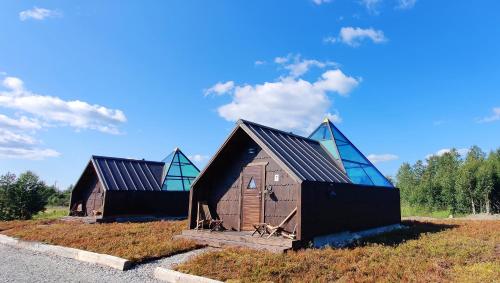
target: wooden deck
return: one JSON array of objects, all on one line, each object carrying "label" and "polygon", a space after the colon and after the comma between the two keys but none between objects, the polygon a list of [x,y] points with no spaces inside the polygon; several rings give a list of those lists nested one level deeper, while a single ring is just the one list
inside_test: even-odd
[{"label": "wooden deck", "polygon": [[292,249],[298,249],[300,241],[288,239],[280,237],[272,237],[268,239],[266,237],[260,237],[257,235],[252,236],[250,232],[243,232],[231,231],[217,232],[215,231],[211,232],[207,230],[184,230],[181,235],[175,236],[177,238],[191,240],[195,241],[199,243],[214,247],[224,247],[228,246],[237,247],[242,247],[260,250],[265,250],[278,253],[282,253]]}]

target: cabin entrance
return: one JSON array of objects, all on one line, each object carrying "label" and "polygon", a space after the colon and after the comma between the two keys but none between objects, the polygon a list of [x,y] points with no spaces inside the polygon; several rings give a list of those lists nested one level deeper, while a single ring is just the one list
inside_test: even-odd
[{"label": "cabin entrance", "polygon": [[98,181],[96,179],[93,186],[93,190],[90,193],[87,199],[86,204],[86,215],[89,216],[96,216],[102,214],[102,210],[104,198],[104,192],[101,187]]},{"label": "cabin entrance", "polygon": [[263,177],[263,165],[255,165],[251,166],[243,167],[241,187],[241,220],[240,229],[243,231],[253,231],[254,229],[252,225],[261,222],[261,207],[262,203]]}]

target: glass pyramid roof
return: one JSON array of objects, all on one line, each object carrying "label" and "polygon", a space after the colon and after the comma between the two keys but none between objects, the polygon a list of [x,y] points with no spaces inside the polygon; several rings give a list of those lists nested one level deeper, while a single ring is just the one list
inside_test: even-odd
[{"label": "glass pyramid roof", "polygon": [[201,171],[182,153],[180,149],[176,148],[172,153],[162,160],[165,163],[163,176],[165,176],[163,181],[162,190],[171,191],[189,191],[191,184]]},{"label": "glass pyramid roof", "polygon": [[309,137],[310,138],[318,141],[329,151],[346,173],[353,183],[363,185],[368,185],[390,187],[394,186],[380,172],[338,129],[332,122],[326,119]]}]

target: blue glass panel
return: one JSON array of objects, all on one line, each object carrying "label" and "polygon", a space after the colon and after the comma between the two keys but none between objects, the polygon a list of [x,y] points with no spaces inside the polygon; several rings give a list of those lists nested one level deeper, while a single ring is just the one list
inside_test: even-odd
[{"label": "blue glass panel", "polygon": [[175,153],[175,151],[171,153],[161,161],[163,162],[168,166],[172,161],[173,157]]},{"label": "blue glass panel", "polygon": [[184,178],[183,183],[184,181],[184,186],[185,190],[190,190],[190,185],[191,187],[192,180],[188,178]]},{"label": "blue glass panel", "polygon": [[332,124],[331,125],[332,131],[335,139],[341,141],[348,143],[349,143],[348,139]]},{"label": "blue glass panel", "polygon": [[343,161],[344,168],[348,169],[349,168],[361,168],[361,165],[360,164],[346,161]]},{"label": "blue glass panel", "polygon": [[191,162],[182,154],[178,154],[179,159],[181,163],[191,164]]},{"label": "blue glass panel", "polygon": [[319,141],[323,140],[332,139],[332,137],[329,129],[327,124],[323,124],[308,138],[313,139]]},{"label": "blue glass panel", "polygon": [[379,172],[373,166],[369,166],[364,168],[365,171],[376,186],[382,186],[389,187],[393,187],[393,185]]},{"label": "blue glass panel", "polygon": [[163,189],[163,190],[174,191],[184,191],[183,182],[180,178],[176,179],[167,179],[164,184]]},{"label": "blue glass panel", "polygon": [[339,160],[340,158],[338,154],[337,149],[334,142],[331,140],[325,140],[320,142],[332,155],[335,159]]},{"label": "blue glass panel", "polygon": [[169,170],[167,175],[170,176],[181,176],[180,166],[179,166],[178,162],[172,162],[172,163]]},{"label": "blue glass panel", "polygon": [[338,148],[342,160],[345,160],[352,161],[365,164],[369,164],[368,160],[363,157],[352,145],[339,145]]},{"label": "blue glass panel", "polygon": [[183,176],[192,177],[197,177],[199,173],[199,171],[192,165],[183,165],[182,168],[182,174]]},{"label": "blue glass panel", "polygon": [[351,181],[356,184],[369,185],[373,185],[373,183],[372,182],[363,169],[364,168],[359,167],[358,168],[354,168],[346,169],[347,174]]}]

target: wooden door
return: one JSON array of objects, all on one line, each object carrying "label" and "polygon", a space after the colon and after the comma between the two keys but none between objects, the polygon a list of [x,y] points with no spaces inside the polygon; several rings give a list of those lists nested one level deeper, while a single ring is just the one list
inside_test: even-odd
[{"label": "wooden door", "polygon": [[242,177],[241,188],[242,192],[241,197],[242,198],[241,205],[241,230],[246,231],[252,231],[253,227],[252,224],[260,223],[261,213],[263,172],[262,166],[248,166],[243,168]]}]

